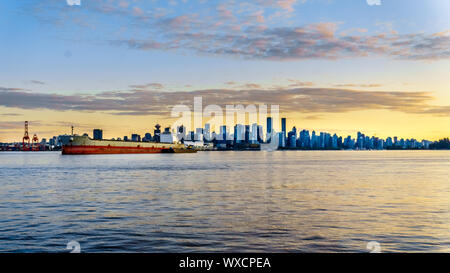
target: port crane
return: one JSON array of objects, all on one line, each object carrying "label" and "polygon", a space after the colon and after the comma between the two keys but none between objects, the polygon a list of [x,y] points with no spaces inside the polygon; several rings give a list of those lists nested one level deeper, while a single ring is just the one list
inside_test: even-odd
[{"label": "port crane", "polygon": [[39,150],[39,139],[37,135],[35,133],[32,138],[30,138],[28,128],[28,121],[25,121],[25,130],[24,135],[22,141],[22,151],[32,150],[33,151]]},{"label": "port crane", "polygon": [[25,132],[23,138],[22,146],[22,150],[26,150],[25,145],[26,140],[27,142],[27,149],[31,148],[30,147],[30,139],[28,131],[28,121],[25,121]]}]

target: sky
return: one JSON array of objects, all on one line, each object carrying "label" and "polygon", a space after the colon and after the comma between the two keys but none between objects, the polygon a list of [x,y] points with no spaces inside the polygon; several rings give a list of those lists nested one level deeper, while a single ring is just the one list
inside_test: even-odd
[{"label": "sky", "polygon": [[75,125],[75,133],[91,132],[93,128],[102,128],[107,139],[136,133],[152,132],[155,122],[167,127],[172,125],[171,108],[179,104],[193,105],[194,96],[202,96],[204,105],[251,104],[279,105],[282,116],[288,117],[288,126],[353,136],[359,131],[385,138],[389,136],[434,140],[450,136],[450,18],[450,1],[444,0],[224,0],[220,1],[204,0],[39,0],[0,1],[0,142],[20,141],[23,135],[23,122],[30,121],[30,133],[46,138],[70,132],[70,126]]}]

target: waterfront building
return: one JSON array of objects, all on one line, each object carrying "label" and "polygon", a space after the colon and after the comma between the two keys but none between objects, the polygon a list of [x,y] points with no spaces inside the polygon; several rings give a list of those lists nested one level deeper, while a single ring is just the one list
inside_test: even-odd
[{"label": "waterfront building", "polygon": [[160,142],[163,143],[174,143],[174,138],[172,132],[170,131],[170,127],[166,127],[168,128],[165,128],[164,132],[160,134]]},{"label": "waterfront building", "polygon": [[141,140],[141,136],[138,134],[132,134],[131,139],[133,142],[140,142]]},{"label": "waterfront building", "polygon": [[142,141],[149,142],[152,140],[152,137],[150,133],[145,133],[145,135],[143,139],[142,140]]},{"label": "waterfront building", "polygon": [[226,125],[222,125],[221,127],[220,125],[220,133],[218,137],[218,140],[224,142],[226,142],[227,138],[227,127]]},{"label": "waterfront building", "polygon": [[257,144],[259,142],[258,139],[258,127],[257,123],[253,123],[251,129],[250,138],[249,142],[251,143],[249,144]]},{"label": "waterfront building", "polygon": [[186,131],[186,127],[182,125],[177,127],[177,137],[178,141],[185,141],[187,138]]},{"label": "waterfront building", "polygon": [[234,130],[234,139],[235,143],[241,143],[245,141],[245,129],[244,125],[238,124],[236,124]]},{"label": "waterfront building", "polygon": [[270,138],[273,128],[273,124],[272,119],[271,117],[267,117],[267,122],[266,127],[267,125],[266,138],[266,142],[270,142]]},{"label": "waterfront building", "polygon": [[245,125],[244,132],[244,139],[245,143],[249,143],[250,141],[250,125]]},{"label": "waterfront building", "polygon": [[196,141],[203,141],[203,128],[196,128],[196,131],[194,139]]},{"label": "waterfront building", "polygon": [[335,133],[332,138],[331,148],[333,149],[337,149],[339,148],[338,143],[338,137]]},{"label": "waterfront building", "polygon": [[205,124],[205,126],[203,134],[204,138],[206,141],[210,141],[212,140],[211,137],[211,131],[210,133],[211,128],[210,124],[206,123],[208,124]]},{"label": "waterfront building", "polygon": [[93,132],[93,136],[94,140],[102,140],[103,138],[103,131],[100,129],[94,129]]},{"label": "waterfront building", "polygon": [[284,136],[283,132],[279,132],[278,135],[279,140],[279,144],[278,146],[283,148],[286,147],[286,143],[285,139],[286,140],[283,136]]},{"label": "waterfront building", "polygon": [[290,148],[296,148],[297,145],[296,140],[296,133],[293,129],[292,131],[288,133],[287,142],[287,146]]},{"label": "waterfront building", "polygon": [[160,130],[161,126],[158,124],[155,125],[154,134],[154,141],[156,142],[160,142],[160,136],[161,132]]},{"label": "waterfront building", "polygon": [[257,128],[258,128],[257,133],[257,141],[260,143],[265,142],[263,141],[264,139],[264,130],[262,125],[258,125]]}]

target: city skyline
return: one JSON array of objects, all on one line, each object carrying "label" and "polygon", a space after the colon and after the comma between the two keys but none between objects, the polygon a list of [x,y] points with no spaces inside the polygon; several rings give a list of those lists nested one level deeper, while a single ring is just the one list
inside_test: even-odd
[{"label": "city skyline", "polygon": [[429,139],[433,141],[450,136],[450,80],[447,75],[449,70],[450,24],[447,18],[450,5],[447,1],[381,1],[381,5],[368,5],[367,1],[256,0],[252,1],[140,1],[108,0],[80,1],[80,5],[68,5],[66,1],[23,1],[0,2],[0,38],[0,58],[5,65],[0,68],[0,142],[19,141],[23,134],[23,121],[30,120],[30,131],[41,137],[68,132],[71,124],[80,131],[106,127],[105,138],[111,138],[145,131],[149,124],[172,124],[170,108],[178,104],[188,104],[196,96],[202,96],[206,104],[226,105],[231,104],[276,104],[280,106],[280,113],[287,118],[287,129],[297,125],[310,130],[334,132],[340,135],[353,135],[360,131],[383,138],[396,135],[401,138]]},{"label": "city skyline", "polygon": [[[31,145],[31,139],[27,144],[24,136],[23,142],[4,143],[0,142],[2,149],[11,150],[26,149],[39,150],[57,150],[69,140],[72,135],[79,135],[89,136],[94,140],[112,140],[137,142],[174,143],[184,142],[186,146],[207,147],[222,150],[234,150],[259,149],[261,144],[276,142],[276,146],[270,145],[272,148],[276,147],[282,150],[290,149],[299,150],[394,150],[417,149],[449,149],[449,138],[444,138],[437,141],[432,141],[424,139],[420,140],[413,138],[402,138],[395,136],[389,136],[384,139],[377,136],[371,136],[358,131],[356,137],[340,135],[336,133],[310,130],[293,126],[290,131],[287,127],[287,120],[284,116],[280,118],[280,126],[276,126],[273,117],[267,116],[265,126],[258,123],[246,124],[235,123],[233,126],[221,125],[216,130],[212,129],[211,124],[205,123],[203,127],[195,128],[188,130],[183,124],[175,128],[162,126],[158,124],[154,125],[153,136],[149,129],[144,134],[137,133],[109,139],[103,137],[103,129],[93,129],[91,135],[87,132],[76,134],[71,125],[71,134],[65,134],[48,138],[44,137],[40,141],[35,134]],[[28,123],[26,120],[25,125],[26,137],[28,133]],[[276,135],[276,140],[272,139]]]}]

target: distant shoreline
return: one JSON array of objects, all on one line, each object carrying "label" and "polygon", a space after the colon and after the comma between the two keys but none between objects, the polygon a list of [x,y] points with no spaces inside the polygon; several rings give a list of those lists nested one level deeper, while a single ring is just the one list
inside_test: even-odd
[{"label": "distant shoreline", "polygon": [[[386,149],[378,150],[374,149],[372,150],[366,149],[368,150],[352,149],[331,149],[327,150],[315,149],[279,149],[268,152],[290,151],[315,152],[343,152],[347,151],[362,152],[366,152],[389,151],[450,151],[450,149]],[[242,152],[246,151],[257,152],[262,152],[266,150],[252,149],[214,149],[212,150],[200,150],[197,152]],[[45,153],[51,152],[56,153],[61,153],[61,150],[57,150],[35,151],[16,151],[0,150],[0,153]],[[132,152],[128,154],[133,154]],[[128,153],[123,153],[126,154]],[[146,153],[141,153],[144,154]]]}]

